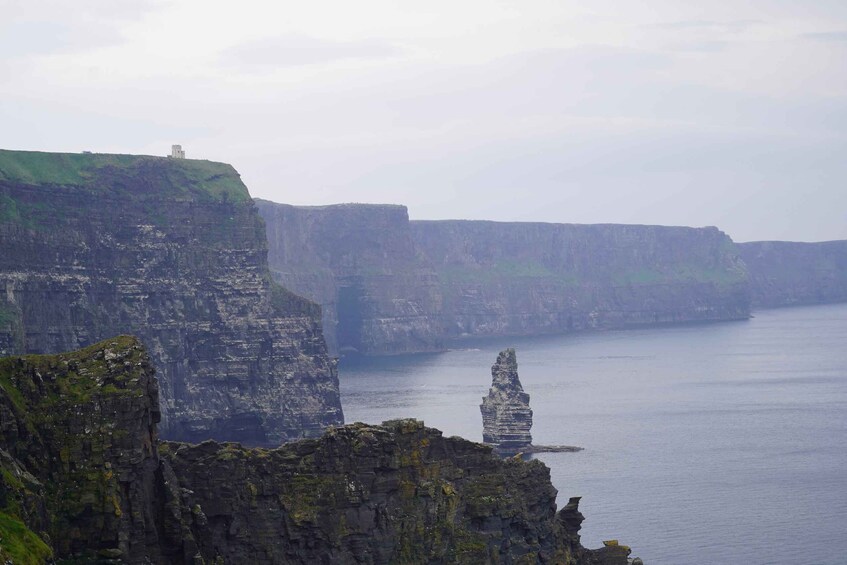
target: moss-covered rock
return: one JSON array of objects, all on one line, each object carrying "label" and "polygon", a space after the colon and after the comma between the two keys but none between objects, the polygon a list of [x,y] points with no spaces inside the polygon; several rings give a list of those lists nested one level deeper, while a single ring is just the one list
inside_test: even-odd
[{"label": "moss-covered rock", "polygon": [[0,358],[0,555],[19,563],[40,563],[52,556],[63,563],[341,563],[468,563],[532,563],[625,565],[629,549],[622,546],[589,551],[580,546],[578,533],[582,518],[574,500],[558,514],[548,469],[540,462],[497,458],[487,446],[447,437],[415,420],[389,421],[380,426],[357,424],[331,428],[321,438],[298,440],[275,449],[247,448],[235,443],[208,441],[195,445],[157,440],[158,392],[151,363],[137,339],[123,335],[70,354]]},{"label": "moss-covered rock", "polygon": [[102,551],[118,552],[127,557],[148,554],[147,536],[156,529],[153,524],[153,479],[158,462],[155,456],[159,415],[157,385],[148,355],[135,337],[120,336],[72,353],[49,356],[29,356],[0,359],[0,464],[2,468],[1,501],[8,516],[25,522],[51,542],[58,556],[95,554]]}]

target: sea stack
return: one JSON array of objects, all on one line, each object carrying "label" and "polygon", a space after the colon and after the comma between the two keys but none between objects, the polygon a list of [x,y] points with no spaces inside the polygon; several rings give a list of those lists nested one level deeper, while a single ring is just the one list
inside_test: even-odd
[{"label": "sea stack", "polygon": [[483,397],[483,401],[480,407],[483,420],[483,441],[493,446],[496,453],[502,456],[511,456],[531,448],[532,440],[530,431],[532,424],[532,411],[529,406],[529,395],[524,392],[518,376],[516,354],[512,347],[499,353],[496,363],[492,367],[492,385],[487,396]]}]

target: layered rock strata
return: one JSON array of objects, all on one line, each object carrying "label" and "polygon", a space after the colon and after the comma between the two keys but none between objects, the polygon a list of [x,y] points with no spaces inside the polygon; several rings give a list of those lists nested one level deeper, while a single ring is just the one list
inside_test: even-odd
[{"label": "layered rock strata", "polygon": [[755,307],[774,307],[811,304],[821,304],[847,301],[847,240],[813,243],[771,241],[736,244],[749,271],[752,301]]},{"label": "layered rock strata", "polygon": [[415,221],[410,224],[416,248],[434,264],[443,294],[443,317],[447,336],[538,334],[590,329],[624,328],[658,324],[746,319],[750,311],[746,270],[731,239],[719,229],[628,225],[585,225],[467,221]]},{"label": "layered rock strata", "polygon": [[516,354],[514,349],[510,348],[500,352],[495,363],[491,368],[492,382],[490,390],[480,406],[483,422],[483,441],[493,447],[495,452],[501,455],[513,455],[524,451],[532,445],[531,429],[532,425],[532,411],[529,405],[530,395],[525,393],[519,379],[517,368]]},{"label": "layered rock strata", "polygon": [[391,205],[341,205],[314,207],[289,206],[256,199],[259,212],[266,222],[269,244],[269,262],[274,278],[284,286],[323,305],[324,332],[333,351],[356,352],[367,355],[433,351],[441,350],[444,346],[441,319],[441,296],[436,275],[425,259],[417,254],[411,238],[406,207]]},{"label": "layered rock strata", "polygon": [[526,335],[687,322],[744,319],[750,316],[747,273],[730,238],[715,228],[486,222],[480,221],[409,221],[405,206],[350,205],[301,207],[256,201],[269,231],[269,263],[277,281],[324,306],[324,332],[337,351],[382,354],[437,350],[454,337],[488,335]]},{"label": "layered rock strata", "polygon": [[150,360],[137,339],[119,336],[75,353],[0,359],[0,557],[21,563],[68,559],[75,562],[202,563],[532,563],[625,565],[630,550],[622,545],[586,551],[577,535],[583,519],[575,497],[558,513],[548,470],[540,461],[500,460],[488,447],[443,435],[414,420],[389,421],[379,427],[357,424],[331,429],[321,438],[293,442],[276,449],[245,448],[237,444],[210,441],[195,445],[157,441],[157,388]]},{"label": "layered rock strata", "polygon": [[286,440],[319,434],[324,427],[342,423],[335,361],[329,358],[321,331],[319,307],[271,282],[264,226],[240,177],[230,165],[212,162],[124,155],[72,154],[0,151],[0,354],[57,352],[82,347],[112,335],[130,332],[139,336],[149,349],[160,377],[163,433],[170,438],[194,441],[210,438],[276,446]]}]

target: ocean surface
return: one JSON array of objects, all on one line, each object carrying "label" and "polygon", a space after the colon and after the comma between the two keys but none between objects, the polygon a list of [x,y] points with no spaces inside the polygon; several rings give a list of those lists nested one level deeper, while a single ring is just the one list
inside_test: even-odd
[{"label": "ocean surface", "polygon": [[583,452],[536,455],[550,467],[560,506],[571,496],[582,496],[581,509],[586,518],[581,533],[584,546],[599,547],[604,539],[619,539],[648,565],[847,564],[847,304],[758,311],[750,321],[530,338],[504,338],[463,343],[447,353],[342,361],[339,372],[345,420],[375,423],[398,417],[414,417],[449,434],[481,441],[482,428],[479,405],[490,384],[490,368],[501,348],[516,347],[520,377],[534,411],[533,439],[537,444],[567,444],[585,447]]}]

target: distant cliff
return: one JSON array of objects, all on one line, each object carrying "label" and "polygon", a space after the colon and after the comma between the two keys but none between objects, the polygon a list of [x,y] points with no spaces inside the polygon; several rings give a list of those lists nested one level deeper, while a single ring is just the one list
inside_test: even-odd
[{"label": "distant cliff", "polygon": [[268,261],[275,280],[294,291],[321,304],[323,308],[324,331],[332,350],[353,350],[365,354],[385,354],[439,350],[443,348],[440,287],[433,269],[416,251],[410,234],[407,210],[404,206],[382,205],[340,205],[316,207],[289,206],[256,199],[257,206],[266,223],[269,243]]},{"label": "distant cliff", "polygon": [[743,243],[737,244],[740,253],[749,270],[752,301],[755,307],[773,307],[810,304],[821,304],[847,301],[847,240],[813,243],[772,241]]},{"label": "distant cliff", "polygon": [[533,334],[588,329],[633,327],[653,324],[742,319],[749,317],[749,301],[745,268],[730,238],[719,229],[628,225],[585,225],[467,221],[412,221],[412,235],[419,252],[432,260],[441,283],[445,326],[449,336]]},{"label": "distant cliff", "polygon": [[399,353],[440,349],[448,339],[463,336],[536,334],[681,322],[744,319],[750,314],[746,271],[730,238],[715,228],[608,225],[579,225],[469,221],[409,221],[405,207],[354,204],[319,207],[300,207],[257,201],[269,235],[269,263],[275,278],[289,288],[323,305],[325,333],[340,351],[351,349],[367,354]]},{"label": "distant cliff", "polygon": [[591,551],[581,547],[578,533],[583,519],[576,497],[558,513],[548,470],[540,461],[500,460],[486,446],[448,437],[413,420],[390,421],[380,426],[357,424],[331,429],[321,438],[293,442],[276,449],[246,449],[237,444],[208,442],[196,445],[157,441],[158,390],[151,361],[138,340],[123,335],[70,354],[0,358],[0,559],[20,564],[42,563],[51,558],[70,562],[181,563],[200,565],[207,563],[421,563],[547,563],[563,565],[626,565],[629,547],[614,545]]},{"label": "distant cliff", "polygon": [[272,283],[266,260],[267,248],[264,226],[237,172],[229,165],[214,162],[125,155],[73,154],[0,151],[0,355],[57,352],[78,348],[119,333],[135,333],[148,346],[161,379],[163,432],[170,438],[189,440],[213,438],[275,445],[284,440],[319,434],[325,426],[342,423],[335,362],[328,357],[320,326],[318,306]]}]

